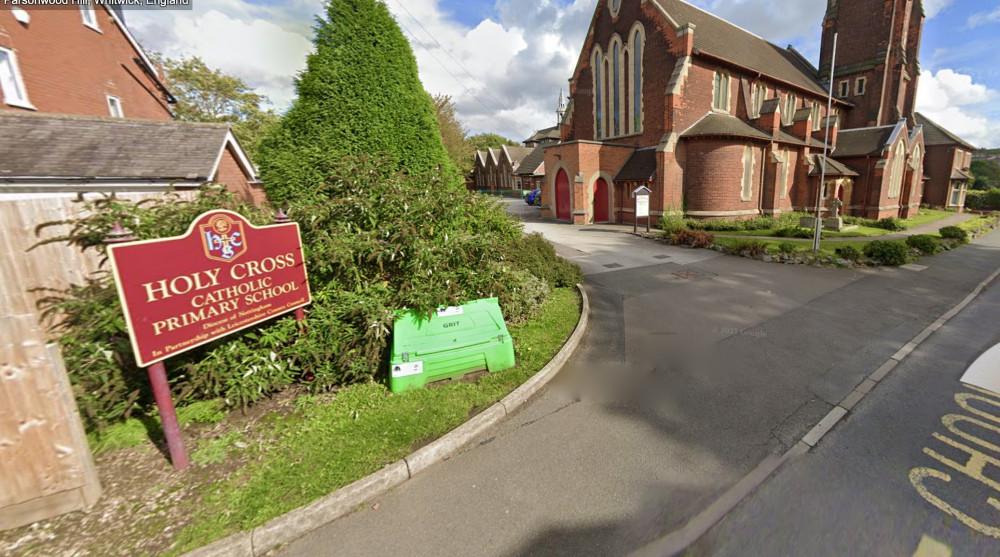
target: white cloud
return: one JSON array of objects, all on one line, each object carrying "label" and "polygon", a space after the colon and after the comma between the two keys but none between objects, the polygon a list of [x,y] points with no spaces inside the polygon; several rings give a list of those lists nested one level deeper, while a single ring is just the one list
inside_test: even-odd
[{"label": "white cloud", "polygon": [[929,19],[934,17],[955,1],[953,0],[924,0],[923,4],[926,17]]},{"label": "white cloud", "polygon": [[1000,97],[1000,93],[985,86],[974,82],[971,76],[955,72],[950,69],[942,69],[936,73],[925,71],[921,73],[916,104],[916,109],[932,120],[970,143],[983,148],[991,148],[1000,146],[1000,119],[997,114],[989,112],[994,108],[992,103]]},{"label": "white cloud", "polygon": [[[276,107],[283,110],[294,99],[293,78],[305,65],[306,56],[314,49],[311,41],[301,34],[301,21],[294,19],[283,20],[267,8],[261,8],[236,0],[218,0],[212,2],[210,9],[207,3],[196,4],[194,11],[130,11],[126,16],[129,27],[144,46],[172,58],[198,56],[209,66],[240,77],[249,85],[268,97]],[[289,2],[291,9],[303,3]]]},{"label": "white cloud", "polygon": [[1000,6],[991,12],[983,12],[972,15],[968,20],[967,24],[970,28],[990,23],[1000,22]]}]

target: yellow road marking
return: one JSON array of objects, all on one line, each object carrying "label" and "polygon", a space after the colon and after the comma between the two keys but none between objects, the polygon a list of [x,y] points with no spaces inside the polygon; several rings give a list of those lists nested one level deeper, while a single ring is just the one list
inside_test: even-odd
[{"label": "yellow road marking", "polygon": [[947,545],[924,534],[913,556],[914,557],[951,557],[952,553],[951,549]]}]

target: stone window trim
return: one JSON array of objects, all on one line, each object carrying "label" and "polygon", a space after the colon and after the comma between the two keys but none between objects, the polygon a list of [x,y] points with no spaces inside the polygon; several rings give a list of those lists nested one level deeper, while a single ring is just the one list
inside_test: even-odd
[{"label": "stone window trim", "polygon": [[752,201],[753,195],[753,174],[755,163],[755,150],[751,144],[746,144],[744,148],[743,159],[743,171],[741,183],[741,201],[746,202]]},{"label": "stone window trim", "polygon": [[867,77],[858,77],[855,82],[855,93],[854,91],[855,96],[860,96],[865,94],[867,81]]},{"label": "stone window trim", "polygon": [[98,32],[102,32],[99,26],[97,14],[96,10],[92,3],[92,0],[87,0],[86,2],[79,4],[79,7],[83,24],[88,27]]},{"label": "stone window trim", "polygon": [[30,102],[18,62],[16,51],[0,46],[0,87],[3,95],[4,103],[8,105],[33,110],[37,110]]},{"label": "stone window trim", "polygon": [[821,115],[822,116],[820,103],[814,100],[811,107],[812,113],[812,132],[820,131],[822,129],[821,122]]},{"label": "stone window trim", "polygon": [[724,70],[717,70],[714,72],[713,85],[713,96],[712,107],[713,111],[730,114],[731,78],[729,73]]},{"label": "stone window trim", "polygon": [[782,124],[786,126],[790,125],[794,122],[794,118],[798,101],[797,97],[794,93],[788,92],[785,97],[782,109]]},{"label": "stone window trim", "polygon": [[837,96],[840,98],[844,98],[848,97],[850,89],[850,80],[841,80],[838,85],[838,92]]},{"label": "stone window trim", "polygon": [[893,160],[891,166],[888,196],[891,200],[900,197],[905,170],[906,147],[902,141],[898,143],[893,152]]},{"label": "stone window trim", "polygon": [[609,12],[613,19],[617,19],[618,15],[620,11],[622,0],[608,0],[607,4]]},{"label": "stone window trim", "polygon": [[749,106],[749,116],[754,119],[759,118],[761,115],[762,106],[767,97],[768,90],[766,84],[759,82],[755,82],[751,87],[751,98]]},{"label": "stone window trim", "polygon": [[779,198],[783,200],[787,198],[789,183],[789,175],[791,167],[791,154],[788,148],[784,148],[782,151],[782,161],[781,178]]},{"label": "stone window trim", "polygon": [[644,109],[644,97],[643,93],[644,79],[644,63],[646,34],[642,23],[637,21],[629,32],[630,41],[626,50],[629,54],[630,64],[626,69],[631,96],[630,102],[631,114],[627,116],[628,125],[626,129],[633,134],[639,134],[643,132]]},{"label": "stone window trim", "polygon": [[592,55],[592,74],[594,83],[593,106],[593,114],[595,126],[595,140],[600,140],[604,138],[606,110],[604,110],[604,104],[606,97],[604,89],[605,78],[603,69],[604,63],[604,55],[600,45],[594,47]]}]

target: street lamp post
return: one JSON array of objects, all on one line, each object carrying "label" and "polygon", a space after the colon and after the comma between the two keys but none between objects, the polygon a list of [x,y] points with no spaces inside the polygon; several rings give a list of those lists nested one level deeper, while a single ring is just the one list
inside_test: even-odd
[{"label": "street lamp post", "polygon": [[822,211],[823,193],[825,182],[826,170],[829,147],[830,125],[836,56],[837,48],[838,34],[834,33],[833,48],[830,71],[828,98],[828,105],[826,115],[826,125],[823,156],[821,170],[821,176],[818,188],[813,247],[813,251],[819,251],[820,247],[822,226]]}]

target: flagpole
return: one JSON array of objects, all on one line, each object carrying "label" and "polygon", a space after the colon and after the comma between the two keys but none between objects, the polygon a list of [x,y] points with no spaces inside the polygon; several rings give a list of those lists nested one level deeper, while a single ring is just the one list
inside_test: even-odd
[{"label": "flagpole", "polygon": [[823,193],[825,182],[826,171],[830,132],[830,121],[831,117],[835,67],[838,36],[835,32],[833,40],[833,48],[830,71],[830,75],[828,97],[828,103],[826,115],[826,125],[823,156],[822,162],[821,177],[817,194],[817,206],[813,246],[813,251],[819,251],[820,247],[822,226],[822,209]]}]

